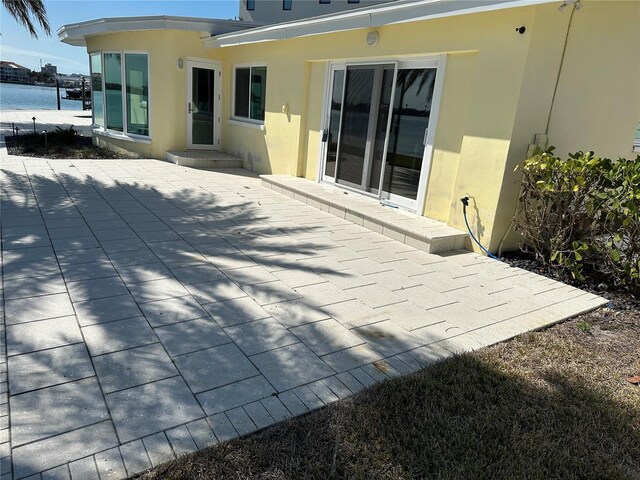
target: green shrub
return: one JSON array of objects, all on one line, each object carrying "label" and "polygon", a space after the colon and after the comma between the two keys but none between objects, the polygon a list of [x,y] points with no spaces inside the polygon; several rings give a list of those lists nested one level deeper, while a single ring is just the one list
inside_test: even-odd
[{"label": "green shrub", "polygon": [[69,128],[64,128],[57,126],[55,130],[48,133],[48,141],[53,144],[66,145],[73,145],[78,136],[80,135],[78,129],[77,131],[72,124]]},{"label": "green shrub", "polygon": [[525,246],[531,249],[539,262],[567,270],[578,280],[583,280],[585,269],[601,273],[616,285],[625,285],[637,291],[640,286],[640,157],[634,160],[621,159],[615,160],[597,157],[591,152],[578,152],[565,159],[554,156],[552,148],[527,159],[524,165],[519,201],[519,210],[515,220],[515,229],[522,234]]}]

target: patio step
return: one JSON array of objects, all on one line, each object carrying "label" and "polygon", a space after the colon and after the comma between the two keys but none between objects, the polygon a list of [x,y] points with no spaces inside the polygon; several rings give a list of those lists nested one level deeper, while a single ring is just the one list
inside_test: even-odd
[{"label": "patio step", "polygon": [[232,155],[216,151],[208,151],[189,150],[185,151],[170,151],[166,153],[166,160],[177,165],[195,168],[204,169],[231,168],[242,168],[242,160]]},{"label": "patio step", "polygon": [[266,187],[349,221],[429,253],[438,253],[466,248],[469,237],[467,233],[449,226],[442,222],[398,209],[382,205],[378,200],[347,191],[341,188],[289,175],[261,175],[262,185]]}]

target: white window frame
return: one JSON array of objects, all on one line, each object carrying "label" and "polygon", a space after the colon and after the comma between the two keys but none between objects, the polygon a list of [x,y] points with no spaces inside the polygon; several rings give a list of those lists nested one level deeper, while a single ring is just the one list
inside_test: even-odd
[{"label": "white window frame", "polygon": [[[94,52],[88,52],[89,58],[89,64],[91,93],[92,125],[94,129],[102,128],[106,128],[104,101],[104,72],[103,55],[102,51],[96,51]],[[101,83],[102,89],[101,93],[103,97],[103,106],[102,104],[103,112],[103,126],[97,125],[95,121],[94,102],[93,77],[93,73],[91,58],[92,55],[98,55],[100,60],[101,74]]]},{"label": "white window frame", "polygon": [[[100,135],[121,140],[147,144],[152,142],[152,103],[151,99],[152,81],[150,70],[151,60],[151,56],[148,51],[134,50],[101,50],[99,51],[90,51],[89,55],[96,54],[100,54],[102,71],[103,118],[104,126],[95,126],[93,132]],[[142,135],[135,133],[129,133],[127,127],[126,94],[126,79],[125,74],[126,54],[139,54],[147,56],[148,97],[147,103],[149,135]],[[104,65],[104,54],[121,54],[122,105],[123,132],[107,128],[108,123],[107,116]],[[93,97],[93,88],[92,90],[92,99]]]},{"label": "white window frame", "polygon": [[[325,71],[325,81],[321,122],[322,130],[328,129],[328,118],[331,99],[333,74],[336,69],[345,69],[349,66],[386,64],[396,63],[396,73],[401,63],[400,69],[414,64],[416,68],[437,68],[429,126],[427,134],[417,198],[413,206],[397,205],[400,207],[420,215],[424,213],[428,188],[430,179],[433,156],[435,148],[434,144],[439,121],[440,107],[444,89],[444,83],[448,54],[442,54],[419,57],[410,57],[396,56],[368,61],[362,59],[333,61],[328,62]],[[318,183],[328,183],[346,190],[350,189],[343,184],[336,183],[335,178],[324,176],[325,168],[327,143],[320,141],[319,156],[317,175]],[[362,195],[378,198],[378,196],[359,190],[353,190]],[[385,144],[388,140],[389,133],[387,129]],[[343,105],[345,92],[343,90]]]},{"label": "white window frame", "polygon": [[264,127],[266,119],[266,87],[265,90],[265,120],[258,120],[245,117],[237,116],[235,111],[236,89],[236,78],[237,70],[249,68],[250,69],[248,98],[249,104],[249,115],[251,111],[251,107],[250,103],[251,99],[251,69],[256,68],[263,68],[267,69],[267,77],[268,75],[268,67],[266,62],[256,62],[248,64],[238,64],[233,66],[233,76],[231,88],[231,111],[232,113],[231,117],[228,121],[229,124],[256,127]]}]

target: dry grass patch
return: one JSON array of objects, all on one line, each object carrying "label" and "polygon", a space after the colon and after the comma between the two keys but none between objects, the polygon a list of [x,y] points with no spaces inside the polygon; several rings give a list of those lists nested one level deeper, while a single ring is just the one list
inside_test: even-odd
[{"label": "dry grass patch", "polygon": [[476,353],[460,356],[429,367],[416,374],[382,383],[351,398],[310,414],[280,424],[258,433],[183,457],[146,474],[143,479],[284,479],[315,478],[405,479],[414,478],[461,479],[551,479],[640,479],[640,387],[627,383],[626,378],[640,372],[640,315],[638,311],[613,313],[601,310],[543,331],[526,335]]}]

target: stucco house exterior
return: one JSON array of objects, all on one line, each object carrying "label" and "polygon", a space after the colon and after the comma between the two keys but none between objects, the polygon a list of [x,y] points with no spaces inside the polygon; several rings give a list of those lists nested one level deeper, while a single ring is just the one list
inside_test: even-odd
[{"label": "stucco house exterior", "polygon": [[474,232],[490,250],[515,245],[517,237],[507,231],[517,202],[519,176],[514,170],[534,145],[553,144],[560,155],[587,148],[608,157],[635,157],[640,149],[640,1],[550,0],[397,0],[332,14],[264,26],[250,22],[168,17],[104,19],[61,27],[58,33],[61,41],[86,48],[90,56],[96,144],[146,157],[165,159],[168,152],[187,150],[221,151],[242,159],[244,167],[260,174],[287,174],[342,187],[463,229],[460,198],[471,195]]}]

